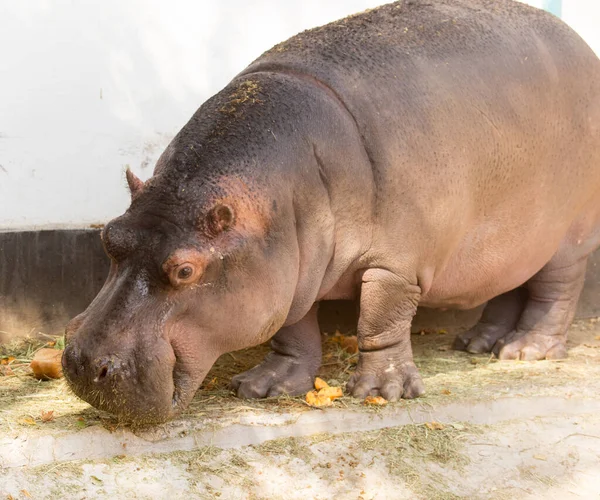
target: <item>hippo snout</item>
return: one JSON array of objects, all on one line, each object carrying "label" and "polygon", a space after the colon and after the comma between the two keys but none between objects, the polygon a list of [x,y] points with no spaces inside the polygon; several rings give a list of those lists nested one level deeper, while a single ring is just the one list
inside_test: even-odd
[{"label": "hippo snout", "polygon": [[80,384],[85,383],[98,386],[109,383],[116,380],[123,380],[132,375],[132,368],[136,365],[129,366],[129,363],[122,361],[118,355],[106,355],[100,356],[88,362],[83,362],[81,349],[72,344],[66,346],[62,359],[63,371],[72,380],[77,380]]},{"label": "hippo snout", "polygon": [[106,346],[99,348],[89,341],[89,337],[83,332],[77,332],[68,342],[62,357],[63,372],[70,387],[76,395],[97,408],[111,413],[123,421],[139,423],[151,423],[160,422],[173,417],[178,412],[174,400],[175,385],[173,377],[175,358],[173,351],[168,342],[159,340],[152,350],[152,354],[148,354],[137,345],[132,349],[122,349],[106,353]]}]

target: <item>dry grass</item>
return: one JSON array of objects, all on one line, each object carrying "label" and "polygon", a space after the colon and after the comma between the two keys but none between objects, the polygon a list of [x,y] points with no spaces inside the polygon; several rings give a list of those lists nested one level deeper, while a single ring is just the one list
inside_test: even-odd
[{"label": "dry grass", "polygon": [[366,450],[382,451],[386,454],[389,471],[393,474],[402,470],[406,458],[431,461],[444,465],[450,465],[456,468],[461,468],[469,463],[468,458],[461,453],[462,441],[465,436],[474,434],[476,427],[463,424],[445,425],[439,424],[440,428],[429,428],[433,425],[422,424],[418,425],[406,425],[399,427],[395,427],[364,433],[360,443],[361,449]]},{"label": "dry grass", "polygon": [[[64,336],[51,336],[40,334],[38,336],[21,338],[0,346],[0,359],[7,363],[0,366],[5,368],[0,376],[0,433],[11,431],[46,432],[50,430],[78,430],[98,423],[107,424],[112,420],[107,416],[102,414],[77,398],[69,389],[64,380],[53,380],[41,381],[34,378],[29,365],[38,349],[47,348],[64,349]],[[51,420],[42,416],[48,412],[53,412]]]},{"label": "dry grass", "polygon": [[361,450],[370,451],[383,457],[389,473],[402,479],[407,487],[421,498],[438,500],[460,498],[449,491],[444,477],[430,477],[426,471],[431,470],[424,465],[428,462],[434,462],[446,470],[453,469],[462,472],[470,460],[463,450],[467,437],[483,433],[483,427],[463,424],[446,425],[436,424],[422,424],[420,425],[408,425],[363,433],[359,445]]},{"label": "dry grass", "polygon": [[[335,401],[334,408],[349,408],[366,412],[381,412],[398,406],[409,409],[415,405],[439,406],[449,403],[483,401],[506,395],[556,395],[559,387],[566,393],[571,386],[576,391],[589,386],[590,381],[600,381],[600,341],[596,340],[600,329],[596,322],[579,321],[571,329],[573,341],[568,359],[560,362],[499,362],[487,355],[475,355],[450,350],[453,333],[426,332],[422,335],[413,335],[413,348],[416,362],[424,379],[427,394],[419,399],[390,404],[387,408],[365,407],[361,402],[347,396]],[[0,346],[0,359],[15,358],[9,363],[12,373],[7,376],[0,375],[0,434],[14,430],[37,432],[76,430],[91,425],[101,424],[113,431],[118,424],[107,415],[94,409],[74,396],[63,381],[37,381],[30,375],[29,362],[36,350],[60,339],[30,338]],[[255,348],[224,355],[217,361],[187,411],[176,421],[169,425],[177,426],[184,420],[219,426],[236,419],[245,412],[286,413],[318,411],[307,406],[302,397],[293,398],[285,396],[260,400],[240,400],[227,388],[231,377],[254,366],[261,361],[269,349],[266,344]],[[323,364],[318,375],[333,385],[344,386],[354,367],[357,357],[342,348],[339,335],[325,336]],[[42,412],[54,411],[55,418],[49,422],[42,422]]]},{"label": "dry grass", "polygon": [[298,458],[308,463],[315,457],[309,446],[311,444],[310,440],[299,438],[289,437],[291,438],[281,438],[269,441],[257,446],[252,446],[253,449],[262,456],[276,456],[293,457]]}]

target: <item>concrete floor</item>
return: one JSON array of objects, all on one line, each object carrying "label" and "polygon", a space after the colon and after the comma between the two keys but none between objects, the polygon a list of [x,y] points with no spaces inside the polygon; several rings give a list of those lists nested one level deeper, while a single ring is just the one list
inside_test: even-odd
[{"label": "concrete floor", "polygon": [[[391,404],[383,408],[367,408],[351,398],[340,399],[333,408],[322,410],[308,408],[299,397],[251,403],[218,393],[200,393],[188,413],[175,421],[159,427],[134,431],[119,426],[65,392],[61,382],[31,386],[14,386],[13,391],[24,390],[0,409],[0,497],[13,498],[278,498],[335,498],[350,499],[399,498],[479,498],[600,499],[600,329],[597,322],[580,321],[571,329],[570,358],[561,362],[496,362],[489,357],[449,351],[450,334],[414,335],[415,355],[429,393],[420,400]],[[45,425],[34,414],[40,407],[56,411],[57,419]],[[331,374],[342,384],[345,371]],[[33,426],[25,416],[35,417]]]}]

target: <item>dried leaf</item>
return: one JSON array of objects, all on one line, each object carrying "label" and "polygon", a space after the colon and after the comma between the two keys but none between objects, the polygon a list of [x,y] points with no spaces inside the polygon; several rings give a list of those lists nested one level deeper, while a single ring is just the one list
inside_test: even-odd
[{"label": "dried leaf", "polygon": [[534,455],[533,458],[539,460],[543,461],[547,461],[547,457],[543,455]]},{"label": "dried leaf", "polygon": [[434,422],[429,422],[425,423],[425,425],[428,429],[433,430],[443,430],[445,427],[445,425],[438,422],[432,421]]},{"label": "dried leaf", "polygon": [[387,404],[388,402],[386,399],[380,396],[369,396],[364,400],[364,404],[378,406],[383,406]]},{"label": "dried leaf", "polygon": [[5,376],[9,376],[14,375],[14,372],[10,366],[6,365],[7,366],[1,366],[0,369],[0,374],[1,374]]},{"label": "dried leaf", "polygon": [[35,420],[31,417],[26,417],[21,420],[21,423],[28,425],[36,425],[36,424]]},{"label": "dried leaf", "polygon": [[103,483],[102,479],[101,479],[96,476],[93,475],[89,477],[91,479],[93,483],[98,484],[98,485]]},{"label": "dried leaf", "polygon": [[48,411],[41,411],[41,418],[42,422],[46,422],[45,423],[53,421],[55,417],[54,416],[54,411],[52,410]]},{"label": "dried leaf", "polygon": [[29,498],[32,498],[31,494],[25,489],[20,490],[20,492],[25,496]]},{"label": "dried leaf", "polygon": [[453,393],[450,391],[451,390],[445,389],[441,391],[441,394],[446,395],[450,395]]},{"label": "dried leaf", "polygon": [[63,335],[59,337],[58,337],[55,342],[54,349],[59,350],[64,350],[65,348],[65,336]]},{"label": "dried leaf", "polygon": [[13,362],[16,358],[13,356],[6,356],[8,357],[4,357],[0,360],[0,364],[5,365],[7,365]]},{"label": "dried leaf", "polygon": [[209,391],[214,389],[217,383],[217,377],[213,377],[204,387],[204,389]]},{"label": "dried leaf", "polygon": [[439,331],[438,329],[438,334],[447,334],[448,332],[448,331],[444,329],[440,329]]},{"label": "dried leaf", "polygon": [[322,379],[318,377],[316,377],[314,382],[314,386],[317,391],[326,388],[330,386]]}]

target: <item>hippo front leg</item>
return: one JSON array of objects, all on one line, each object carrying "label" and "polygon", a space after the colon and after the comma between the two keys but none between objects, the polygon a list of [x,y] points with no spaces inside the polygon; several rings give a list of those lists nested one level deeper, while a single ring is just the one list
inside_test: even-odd
[{"label": "hippo front leg", "polygon": [[236,392],[237,396],[243,398],[259,398],[277,396],[282,394],[295,395],[300,395],[312,389],[314,380],[322,360],[322,353],[321,336],[317,319],[318,304],[315,304],[306,316],[296,324],[282,328],[276,333],[271,342],[272,352],[267,355],[261,364],[232,378],[231,386]]},{"label": "hippo front leg", "polygon": [[401,398],[412,399],[424,393],[424,386],[413,359],[410,337],[410,329],[412,320],[415,315],[421,292],[419,287],[410,283],[405,279],[383,269],[370,269],[363,274],[360,299],[360,311],[358,327],[359,360],[356,370],[348,381],[347,388],[352,395],[359,398],[364,398],[369,395],[380,395],[391,401]]}]

